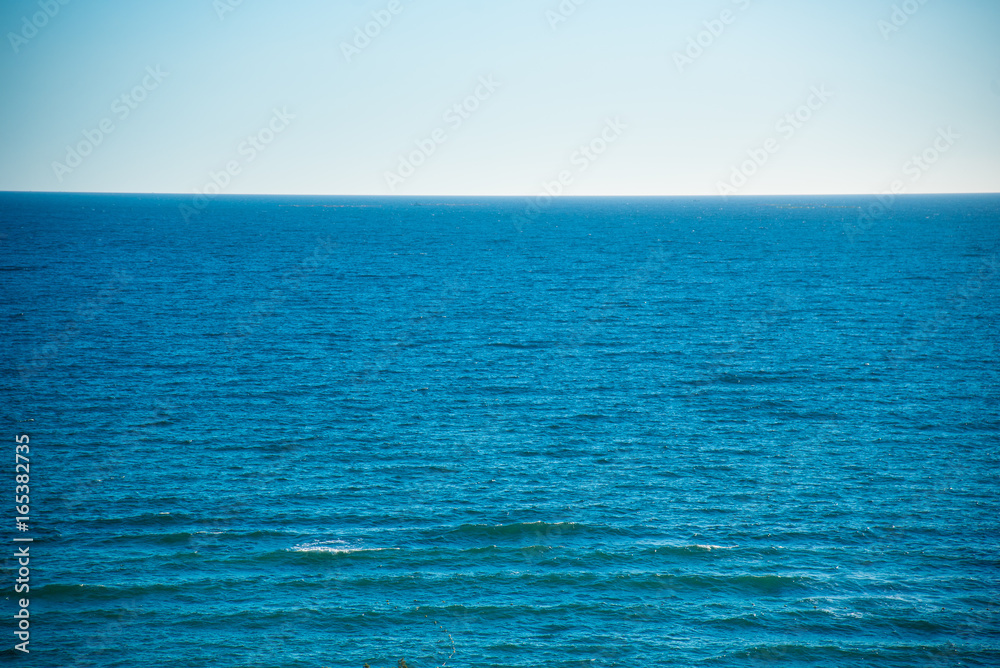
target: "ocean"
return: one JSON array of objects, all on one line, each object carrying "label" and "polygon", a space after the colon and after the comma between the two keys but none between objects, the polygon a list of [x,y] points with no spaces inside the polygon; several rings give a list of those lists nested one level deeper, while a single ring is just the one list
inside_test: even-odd
[{"label": "ocean", "polygon": [[[334,668],[457,667],[750,666],[1000,666],[1000,500],[998,494],[1000,439],[1000,196],[967,196],[600,199],[224,197],[20,194],[0,194],[0,310],[4,325],[0,404],[5,426],[3,613],[0,653],[6,663],[25,666]],[[15,438],[30,437],[30,518],[20,532],[15,526]],[[16,649],[20,598],[30,598],[30,653]],[[19,546],[30,546],[30,593],[15,593]]]}]

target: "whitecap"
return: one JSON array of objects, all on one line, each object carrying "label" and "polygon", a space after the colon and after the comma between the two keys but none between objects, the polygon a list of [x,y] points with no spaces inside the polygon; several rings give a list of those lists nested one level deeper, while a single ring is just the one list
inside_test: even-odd
[{"label": "whitecap", "polygon": [[381,548],[357,546],[352,546],[342,541],[336,540],[334,541],[314,541],[293,546],[288,550],[299,552],[322,552],[340,554],[366,552],[393,551],[401,548]]}]

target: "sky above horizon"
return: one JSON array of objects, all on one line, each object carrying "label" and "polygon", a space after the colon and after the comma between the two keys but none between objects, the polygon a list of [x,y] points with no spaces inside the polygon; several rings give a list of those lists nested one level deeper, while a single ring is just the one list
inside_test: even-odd
[{"label": "sky above horizon", "polygon": [[261,0],[175,0],[155,3],[10,0],[0,10],[4,41],[0,69],[4,98],[0,113],[0,191],[365,195],[741,195],[1000,192],[1000,4],[992,0],[842,0],[836,3],[748,0],[689,2],[581,0],[368,0],[265,2]]}]

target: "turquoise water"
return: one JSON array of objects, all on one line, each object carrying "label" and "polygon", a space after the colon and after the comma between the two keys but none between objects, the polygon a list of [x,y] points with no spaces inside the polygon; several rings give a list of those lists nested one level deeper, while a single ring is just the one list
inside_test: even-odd
[{"label": "turquoise water", "polygon": [[[562,200],[534,209],[524,200],[219,199],[186,223],[177,208],[187,197],[0,195],[0,313],[5,323],[1,405],[12,460],[15,433],[31,437],[31,654],[13,651],[15,596],[5,583],[4,659],[31,666],[384,667],[405,658],[409,666],[1000,666],[998,523],[1000,197],[906,197],[859,228],[865,198]],[[5,551],[4,583],[15,579],[12,549]]]}]

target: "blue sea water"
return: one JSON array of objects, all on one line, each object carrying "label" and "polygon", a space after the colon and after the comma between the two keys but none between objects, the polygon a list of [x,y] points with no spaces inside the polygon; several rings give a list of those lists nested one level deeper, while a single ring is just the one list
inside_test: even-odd
[{"label": "blue sea water", "polygon": [[[0,316],[4,321],[1,403],[11,473],[16,434],[31,435],[30,532],[17,534],[12,502],[4,519],[2,657],[13,666],[337,667],[436,666],[999,666],[1000,647],[998,278],[1000,274],[1000,196],[903,197],[880,209],[872,198],[560,199],[537,206],[520,199],[217,198],[198,211],[187,197],[0,194]],[[14,651],[14,536],[31,535],[31,654]]]}]

